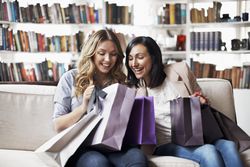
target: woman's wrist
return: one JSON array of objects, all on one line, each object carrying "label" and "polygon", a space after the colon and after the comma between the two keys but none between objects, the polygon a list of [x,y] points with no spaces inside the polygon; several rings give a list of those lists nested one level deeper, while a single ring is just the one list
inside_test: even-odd
[{"label": "woman's wrist", "polygon": [[199,97],[201,104],[208,104],[208,100],[205,96],[204,97],[200,91],[195,91],[197,92],[194,92],[193,96],[198,97]]}]

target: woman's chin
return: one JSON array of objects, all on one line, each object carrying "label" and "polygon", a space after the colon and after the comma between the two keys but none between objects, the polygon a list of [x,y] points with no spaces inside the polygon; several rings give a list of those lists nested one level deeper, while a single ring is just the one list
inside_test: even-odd
[{"label": "woman's chin", "polygon": [[143,77],[143,75],[135,75],[137,79],[142,79]]}]

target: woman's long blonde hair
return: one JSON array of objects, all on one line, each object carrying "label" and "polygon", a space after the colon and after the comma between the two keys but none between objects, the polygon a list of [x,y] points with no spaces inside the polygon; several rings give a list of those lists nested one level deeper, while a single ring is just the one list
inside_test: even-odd
[{"label": "woman's long blonde hair", "polygon": [[94,74],[96,70],[96,68],[92,60],[92,57],[96,54],[96,50],[100,43],[104,41],[109,40],[113,42],[116,46],[118,52],[117,55],[118,55],[117,60],[115,66],[111,69],[110,73],[111,83],[125,83],[126,76],[125,75],[123,71],[123,61],[124,55],[119,41],[117,37],[113,31],[106,29],[104,30],[100,30],[91,35],[84,45],[83,45],[77,66],[78,73],[77,74],[75,80],[76,85],[75,86],[75,92],[76,96],[82,95],[85,90],[93,81]]}]

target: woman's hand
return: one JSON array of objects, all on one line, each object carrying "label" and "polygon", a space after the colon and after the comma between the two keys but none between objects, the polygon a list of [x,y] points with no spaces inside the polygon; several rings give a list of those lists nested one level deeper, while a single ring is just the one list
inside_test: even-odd
[{"label": "woman's hand", "polygon": [[190,96],[199,97],[200,103],[203,104],[208,104],[208,99],[202,95],[203,94],[199,91],[196,92],[192,95]]},{"label": "woman's hand", "polygon": [[85,91],[84,90],[83,97],[83,101],[81,105],[77,107],[71,112],[67,114],[63,115],[59,117],[54,120],[54,125],[57,132],[59,132],[67,128],[75,123],[86,113],[89,100],[93,91],[94,87],[94,85],[89,85]]},{"label": "woman's hand", "polygon": [[87,107],[90,98],[95,86],[93,85],[91,85],[87,87],[83,94],[83,102]]}]

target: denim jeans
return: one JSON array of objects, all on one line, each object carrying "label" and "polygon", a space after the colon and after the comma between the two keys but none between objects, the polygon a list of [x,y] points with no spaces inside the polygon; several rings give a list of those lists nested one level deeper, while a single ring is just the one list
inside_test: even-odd
[{"label": "denim jeans", "polygon": [[109,153],[98,151],[93,149],[89,149],[84,151],[81,153],[78,152],[78,155],[76,155],[70,159],[71,163],[70,161],[66,166],[71,167],[118,167],[147,167],[147,159],[143,152],[140,149],[136,148],[130,148],[129,150]]},{"label": "denim jeans", "polygon": [[242,161],[241,161],[239,153],[236,147],[234,142],[228,140],[220,139],[211,144],[206,144],[201,146],[191,147],[185,147],[181,146],[171,143],[165,144],[158,147],[156,149],[154,154],[156,155],[160,155],[175,156],[192,160],[199,163],[201,167],[243,167]]}]

